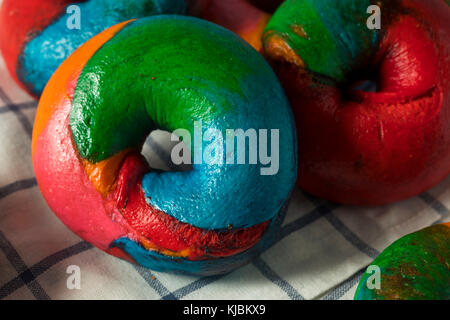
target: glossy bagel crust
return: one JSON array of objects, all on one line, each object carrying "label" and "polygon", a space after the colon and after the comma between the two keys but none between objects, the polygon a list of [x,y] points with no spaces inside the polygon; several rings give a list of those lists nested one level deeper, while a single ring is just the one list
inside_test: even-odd
[{"label": "glossy bagel crust", "polygon": [[435,225],[405,236],[395,242],[386,249],[375,259],[371,265],[380,267],[381,277],[380,289],[368,289],[367,282],[374,273],[364,273],[355,295],[355,300],[450,300],[450,223]]},{"label": "glossy bagel crust", "polygon": [[[178,16],[161,16],[122,23],[106,30],[90,40],[71,55],[53,75],[42,96],[37,112],[33,134],[33,164],[40,189],[49,206],[66,225],[85,240],[114,255],[156,270],[208,275],[227,272],[245,263],[271,244],[283,218],[289,196],[295,182],[297,162],[295,124],[286,97],[274,73],[261,56],[246,43],[229,31],[203,20]],[[210,129],[279,129],[279,171],[274,175],[260,175],[261,164],[194,163],[191,172],[159,172],[150,169],[140,153],[145,137],[154,129],[168,130],[185,129],[192,133],[196,121],[202,121],[203,136]],[[215,139],[203,140],[201,149],[209,150]],[[192,156],[197,151],[191,147]]]},{"label": "glossy bagel crust", "polygon": [[[79,1],[69,0],[3,0],[0,10],[0,50],[5,60],[8,70],[18,84],[35,97],[39,97],[52,74],[63,61],[76,49],[88,39],[109,27],[126,20],[160,14],[184,14],[186,5],[184,0],[83,0]],[[76,4],[80,10],[81,29],[71,29],[67,28],[67,22],[73,14],[73,10],[66,14],[66,10],[71,4]]]},{"label": "glossy bagel crust", "polygon": [[[362,205],[380,205],[404,199],[422,193],[448,176],[450,169],[450,18],[450,8],[443,0],[397,0],[391,1],[348,0],[336,1],[311,0],[287,0],[275,12],[264,33],[264,53],[275,69],[286,91],[295,115],[299,139],[299,156],[298,185],[304,190],[315,195],[338,203]],[[365,24],[370,15],[365,12],[371,4],[380,4],[382,16],[381,30],[369,30]],[[362,91],[359,80],[373,80],[377,86],[376,92]]]}]

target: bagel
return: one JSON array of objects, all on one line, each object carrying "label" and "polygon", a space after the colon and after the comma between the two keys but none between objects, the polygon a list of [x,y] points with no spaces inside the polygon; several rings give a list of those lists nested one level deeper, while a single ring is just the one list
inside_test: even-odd
[{"label": "bagel", "polygon": [[[263,36],[263,52],[278,75],[294,111],[299,139],[299,154],[298,185],[307,192],[333,202],[356,205],[381,205],[405,199],[420,194],[446,178],[450,171],[450,43],[450,8],[443,0],[392,0],[387,1],[351,0],[328,1],[324,0],[287,0],[276,11],[269,22]],[[371,7],[375,3],[381,10],[381,29],[370,27]],[[377,88],[366,89],[362,87],[372,82]]]},{"label": "bagel", "polygon": [[[104,251],[154,270],[206,275],[225,273],[245,263],[270,245],[282,221],[289,197],[296,180],[296,132],[293,116],[283,90],[271,68],[260,55],[235,34],[211,23],[196,18],[179,16],[159,16],[121,23],[105,30],[78,49],[59,67],[45,88],[38,107],[33,133],[33,165],[40,190],[52,210],[72,230],[82,238]],[[178,129],[185,129],[195,137],[194,124],[201,121],[204,137],[210,129],[279,130],[279,143],[268,137],[270,143],[279,145],[279,168],[277,174],[261,175],[262,163],[194,162],[189,172],[162,172],[150,169],[140,152],[147,135],[157,129],[173,132]],[[203,139],[200,146],[204,153],[214,144],[215,139]],[[192,158],[198,152],[199,144],[192,143],[191,149]],[[229,155],[211,152],[212,159],[229,157]],[[239,151],[233,148],[232,158]]]},{"label": "bagel", "polygon": [[369,288],[367,284],[371,282],[370,278],[374,272],[365,272],[360,282],[355,295],[355,300],[450,300],[450,223],[445,224],[435,225],[405,236],[395,242],[387,248],[370,264],[379,268],[380,284],[379,288]]},{"label": "bagel", "polygon": [[[105,0],[85,0],[81,1],[69,0],[3,0],[0,10],[0,48],[9,71],[18,84],[34,97],[39,97],[52,74],[63,61],[77,48],[94,35],[118,23],[126,20],[160,14],[184,14],[186,7],[184,0],[117,0],[113,1]],[[73,3],[79,8],[80,22],[79,29],[69,29],[68,24],[75,11],[67,10]]]}]

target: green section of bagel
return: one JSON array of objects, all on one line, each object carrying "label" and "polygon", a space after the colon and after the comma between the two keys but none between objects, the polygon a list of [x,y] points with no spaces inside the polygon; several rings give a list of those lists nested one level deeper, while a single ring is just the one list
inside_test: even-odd
[{"label": "green section of bagel", "polygon": [[373,52],[373,48],[377,45],[378,34],[377,30],[369,30],[366,24],[368,18],[367,9],[372,3],[368,0],[341,0],[337,1],[321,0],[286,0],[277,10],[267,25],[264,36],[264,42],[270,41],[271,37],[276,36],[282,39],[288,47],[292,49],[303,61],[307,70],[332,79],[340,83],[345,81],[348,75],[364,67]]},{"label": "green section of bagel", "polygon": [[[280,89],[273,86],[275,78],[271,70],[260,56],[242,40],[227,30],[199,19],[177,16],[160,16],[136,21],[129,24],[107,43],[88,61],[79,78],[73,101],[73,107],[70,114],[70,125],[75,143],[81,156],[93,162],[101,161],[127,148],[139,148],[150,131],[156,129],[171,131],[181,128],[188,129],[193,137],[194,120],[201,120],[206,127],[214,125],[210,122],[222,119],[240,118],[239,109],[245,104],[251,105],[257,98],[252,96],[261,93],[259,89],[265,86],[268,98],[273,93],[275,103],[280,96]],[[236,113],[235,117],[226,117],[226,113]],[[254,118],[261,120],[256,112]],[[243,124],[236,124],[238,129]]]},{"label": "green section of bagel", "polygon": [[381,280],[380,289],[371,289],[367,288],[367,280],[374,274],[364,273],[355,295],[355,300],[391,300],[395,299],[410,300],[436,299],[443,300],[450,299],[450,225],[446,224],[433,226],[405,236],[395,242],[386,249],[373,261],[372,266],[378,266],[381,270]]}]

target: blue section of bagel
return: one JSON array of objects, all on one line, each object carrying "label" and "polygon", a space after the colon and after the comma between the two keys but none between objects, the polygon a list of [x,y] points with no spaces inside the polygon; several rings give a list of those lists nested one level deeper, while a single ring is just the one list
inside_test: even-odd
[{"label": "blue section of bagel", "polygon": [[80,29],[69,29],[68,24],[72,26],[74,11],[64,14],[24,46],[20,61],[21,69],[18,70],[18,75],[34,94],[39,96],[50,78],[59,65],[74,51],[93,36],[113,25],[130,19],[162,14],[185,14],[186,6],[185,0],[90,0],[82,3],[73,2],[79,8],[81,22]]}]

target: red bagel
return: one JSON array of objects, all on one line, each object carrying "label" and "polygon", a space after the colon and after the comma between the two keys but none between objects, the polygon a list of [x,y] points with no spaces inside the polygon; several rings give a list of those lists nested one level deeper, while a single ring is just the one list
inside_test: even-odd
[{"label": "red bagel", "polygon": [[[374,2],[366,0],[354,1],[288,0],[277,10],[269,23],[264,36],[264,53],[271,62],[283,84],[295,113],[299,139],[299,168],[298,185],[306,191],[335,202],[360,205],[380,205],[404,199],[421,193],[443,180],[450,173],[450,58],[450,8],[443,0],[420,1],[413,0],[378,1],[382,14],[382,30],[368,30],[366,23],[370,15],[365,10]],[[366,80],[368,73],[377,86],[377,92],[367,92],[355,89],[359,80]]]}]

